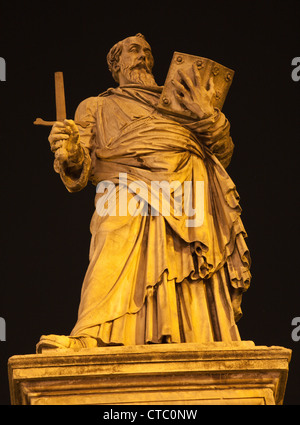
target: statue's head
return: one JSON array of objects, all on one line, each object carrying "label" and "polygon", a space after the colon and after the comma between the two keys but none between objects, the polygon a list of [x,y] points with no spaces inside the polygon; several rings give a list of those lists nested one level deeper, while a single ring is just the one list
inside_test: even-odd
[{"label": "statue's head", "polygon": [[114,45],[110,50],[107,56],[107,61],[109,69],[110,70],[115,81],[121,85],[135,83],[145,85],[156,85],[152,72],[154,61],[150,46],[142,34],[139,33],[134,36],[128,37]]}]

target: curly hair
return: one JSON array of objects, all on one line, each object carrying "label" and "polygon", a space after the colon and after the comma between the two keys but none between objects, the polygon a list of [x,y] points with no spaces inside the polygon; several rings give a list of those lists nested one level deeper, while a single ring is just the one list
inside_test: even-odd
[{"label": "curly hair", "polygon": [[[115,69],[114,65],[118,63],[120,56],[122,52],[123,44],[125,40],[130,37],[125,38],[125,39],[120,41],[113,46],[109,51],[107,55],[107,62],[110,73],[111,72],[114,79],[117,83],[119,83],[119,79],[118,74],[115,70]],[[138,33],[133,36],[134,37],[138,37],[143,39],[146,41],[145,37],[142,33]]]}]

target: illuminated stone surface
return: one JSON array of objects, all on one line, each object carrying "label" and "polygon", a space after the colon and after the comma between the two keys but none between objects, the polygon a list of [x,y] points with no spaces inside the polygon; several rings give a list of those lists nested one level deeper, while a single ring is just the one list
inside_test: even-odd
[{"label": "illuminated stone surface", "polygon": [[[57,122],[53,125],[49,138],[51,149],[55,154],[54,167],[69,192],[81,191],[90,182],[97,187],[95,202],[96,210],[91,221],[91,233],[90,262],[83,283],[77,321],[69,335],[43,335],[39,341],[38,353],[49,347],[74,349],[116,344],[137,345],[152,343],[199,343],[240,341],[240,336],[236,323],[242,315],[241,304],[243,294],[250,285],[250,255],[245,240],[247,235],[241,220],[241,209],[235,185],[225,170],[230,162],[234,146],[230,133],[230,124],[221,109],[233,76],[233,71],[207,59],[184,54],[174,56],[176,67],[166,78],[166,94],[156,83],[152,73],[153,59],[150,45],[140,33],[114,45],[108,55],[108,65],[118,86],[82,101],[76,110],[74,121],[65,119],[65,100],[61,73],[56,73],[56,92]],[[167,108],[162,108],[161,100],[166,96],[171,96],[173,100]],[[110,181],[114,188],[106,193],[101,183]],[[168,183],[162,191],[161,183]]]},{"label": "illuminated stone surface", "polygon": [[76,353],[69,350],[50,350],[44,354],[12,356],[9,360],[9,378],[12,404],[29,404],[33,405],[65,404],[282,404],[288,375],[288,367],[292,351],[281,347],[256,346],[250,341],[227,344],[221,342],[206,344],[167,344],[95,348],[82,350]]},{"label": "illuminated stone surface", "polygon": [[[236,323],[242,315],[241,304],[243,294],[250,286],[250,256],[245,240],[247,234],[241,220],[241,209],[235,185],[225,170],[230,162],[234,147],[230,134],[230,124],[221,109],[233,76],[233,71],[205,58],[176,53],[164,88],[157,85],[152,74],[153,60],[150,46],[141,33],[115,44],[108,54],[108,66],[118,86],[80,102],[73,120],[66,120],[62,73],[56,73],[56,95],[57,121],[53,126],[48,140],[55,155],[54,168],[69,192],[81,191],[90,182],[98,188],[95,200],[96,209],[91,222],[90,262],[83,284],[77,322],[69,335],[43,335],[37,346],[37,354],[12,357],[8,362],[12,404],[255,404],[280,404],[283,400],[291,351],[280,347],[255,347],[254,343],[241,341]],[[114,190],[100,191],[103,180],[112,182]],[[193,206],[202,205],[191,212],[186,206],[188,198]],[[160,190],[162,181],[169,183],[169,190]],[[186,192],[186,183],[191,183],[193,190]]]}]

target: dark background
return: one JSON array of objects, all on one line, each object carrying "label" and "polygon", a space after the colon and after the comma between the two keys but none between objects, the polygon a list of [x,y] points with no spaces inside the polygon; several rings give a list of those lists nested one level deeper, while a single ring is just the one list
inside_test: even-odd
[{"label": "dark background", "polygon": [[252,285],[244,297],[243,304],[244,316],[238,324],[242,339],[254,341],[256,345],[278,345],[293,349],[284,404],[300,404],[300,342],[291,340],[292,318],[300,316],[299,296],[298,191],[299,119],[300,84],[291,79],[291,60],[300,54],[300,1],[222,2],[197,1],[191,2],[129,2],[121,7],[113,2],[47,2],[21,4],[11,1],[0,9],[0,54],[7,62],[7,82],[0,82],[1,216],[1,261],[0,314],[6,321],[6,342],[0,342],[0,404],[10,404],[7,374],[7,360],[12,355],[33,353],[40,336],[47,333],[68,334],[76,322],[81,286],[87,265],[90,238],[89,223],[93,210],[94,187],[90,184],[83,192],[69,194],[53,169],[53,157],[47,139],[51,127],[39,127],[32,124],[36,117],[55,120],[54,71],[64,71],[68,118],[72,118],[78,104],[87,97],[96,95],[115,84],[106,66],[106,55],[113,43],[138,32],[143,33],[152,47],[155,63],[153,71],[158,84],[163,85],[173,52],[178,51],[207,57],[237,71],[223,110],[231,123],[231,132],[236,148],[228,171],[237,186],[243,209],[242,218],[249,236],[247,241],[252,257]]}]

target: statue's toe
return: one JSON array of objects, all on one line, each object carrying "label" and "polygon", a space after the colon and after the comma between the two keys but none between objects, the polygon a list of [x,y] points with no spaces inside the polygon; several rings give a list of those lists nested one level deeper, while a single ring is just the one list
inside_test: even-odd
[{"label": "statue's toe", "polygon": [[79,350],[83,348],[91,348],[97,346],[97,339],[90,337],[71,337],[63,335],[56,335],[52,334],[50,335],[42,335],[39,342],[36,346],[36,351],[38,354],[50,349],[66,349]]},{"label": "statue's toe", "polygon": [[41,354],[43,350],[50,349],[66,349],[70,348],[70,339],[68,336],[60,335],[42,335],[40,339],[40,340],[36,346],[36,352]]}]

